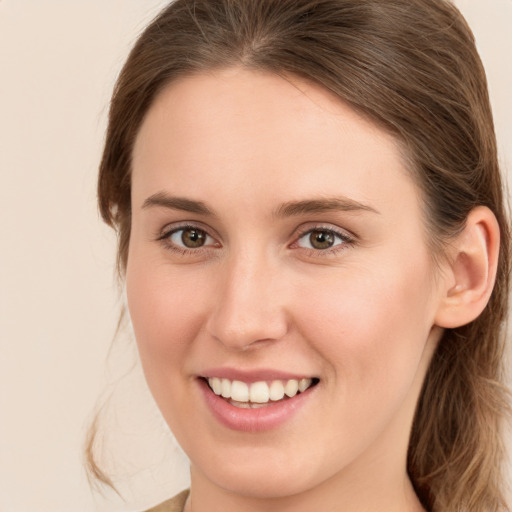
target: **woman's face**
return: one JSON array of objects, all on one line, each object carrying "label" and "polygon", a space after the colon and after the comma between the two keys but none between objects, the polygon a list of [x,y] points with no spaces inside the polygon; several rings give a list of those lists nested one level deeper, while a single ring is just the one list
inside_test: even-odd
[{"label": "woman's face", "polygon": [[129,307],[146,379],[164,417],[191,460],[192,478],[209,485],[250,496],[283,496],[350,481],[352,486],[382,485],[405,478],[405,454],[414,410],[430,357],[441,333],[434,323],[441,294],[422,224],[420,197],[393,138],[321,88],[305,82],[237,68],[185,78],[172,84],[156,99],[141,128],[134,147],[132,195],[133,217],[126,278]]}]

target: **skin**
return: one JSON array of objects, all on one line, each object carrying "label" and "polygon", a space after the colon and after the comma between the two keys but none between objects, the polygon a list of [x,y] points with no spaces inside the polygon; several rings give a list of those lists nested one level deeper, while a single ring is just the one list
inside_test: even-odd
[{"label": "skin", "polygon": [[[235,68],[183,78],[164,89],[151,108],[139,132],[134,149],[132,192],[133,217],[126,278],[128,302],[143,367],[150,389],[167,423],[191,460],[192,495],[187,506],[195,511],[410,511],[422,510],[406,474],[406,450],[414,411],[430,358],[443,331],[435,322],[450,282],[433,262],[422,217],[420,193],[410,177],[395,138],[363,118],[322,88],[301,80]],[[206,406],[197,379],[208,368],[226,366],[243,369],[268,368],[319,377],[320,381],[306,404],[284,424],[273,430],[252,433],[233,431],[218,423]],[[346,207],[321,211],[283,212],[283,203],[342,198]],[[184,223],[196,226],[208,235],[204,247],[183,251],[180,232],[164,237],[170,230],[182,227]],[[154,203],[155,194],[184,198],[204,204],[210,213],[195,213]],[[339,232],[330,249],[308,248],[308,230]]]}]

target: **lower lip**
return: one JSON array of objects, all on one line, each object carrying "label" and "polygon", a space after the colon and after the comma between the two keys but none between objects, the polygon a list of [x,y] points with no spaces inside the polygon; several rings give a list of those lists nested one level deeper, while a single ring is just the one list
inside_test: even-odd
[{"label": "lower lip", "polygon": [[223,398],[215,394],[203,379],[198,379],[199,384],[207,405],[213,415],[221,424],[230,429],[239,431],[250,432],[256,432],[274,429],[283,424],[294,416],[307,402],[313,391],[316,386],[296,395],[292,398],[274,402],[269,402],[269,405],[252,409],[250,408],[240,408],[232,405]]}]

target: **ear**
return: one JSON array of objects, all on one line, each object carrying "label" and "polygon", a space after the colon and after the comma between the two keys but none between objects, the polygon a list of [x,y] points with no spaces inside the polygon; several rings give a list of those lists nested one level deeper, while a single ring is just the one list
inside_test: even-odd
[{"label": "ear", "polygon": [[495,282],[499,251],[500,235],[499,225],[492,211],[483,206],[475,207],[470,213],[463,230],[450,245],[448,252],[448,260],[442,280],[444,287],[441,291],[442,295],[435,319],[436,325],[445,328],[455,328],[469,323],[478,317],[487,304]]}]

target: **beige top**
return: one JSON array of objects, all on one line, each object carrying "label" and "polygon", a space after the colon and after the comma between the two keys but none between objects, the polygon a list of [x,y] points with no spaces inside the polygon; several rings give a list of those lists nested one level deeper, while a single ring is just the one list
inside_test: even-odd
[{"label": "beige top", "polygon": [[183,512],[185,504],[189,494],[189,490],[187,489],[177,495],[173,498],[158,505],[146,511],[147,512]]}]

